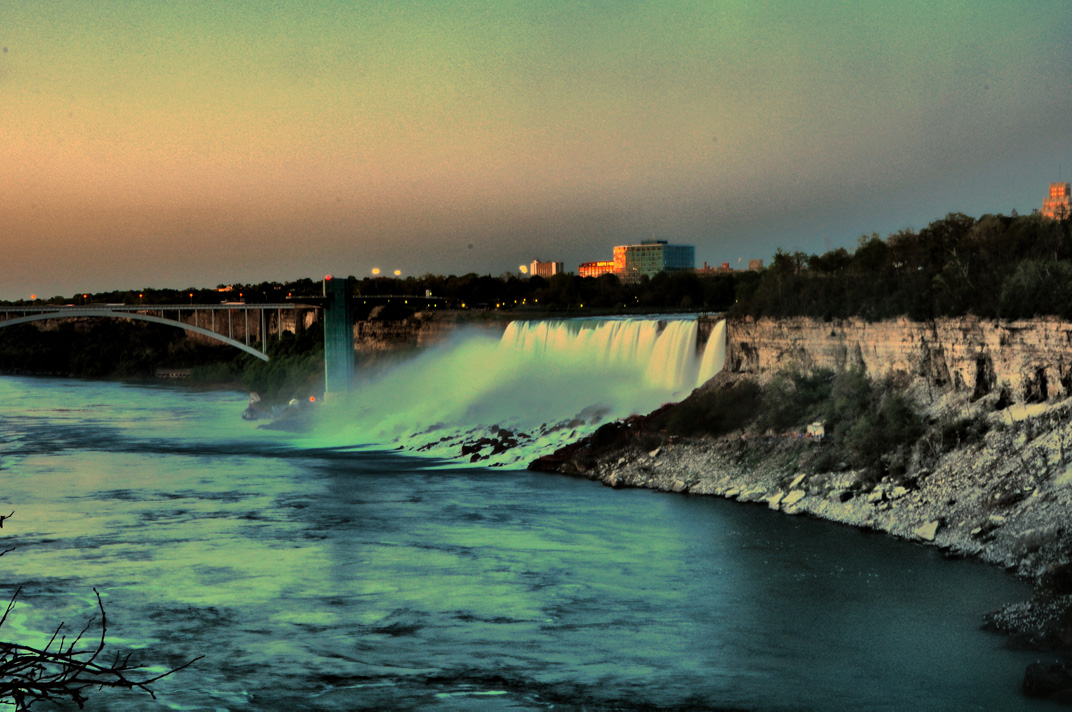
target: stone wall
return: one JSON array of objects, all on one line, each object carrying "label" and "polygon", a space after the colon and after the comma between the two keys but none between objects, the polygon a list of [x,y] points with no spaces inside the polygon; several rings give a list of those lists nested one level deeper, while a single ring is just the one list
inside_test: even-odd
[{"label": "stone wall", "polygon": [[1037,402],[1072,396],[1072,323],[1051,319],[1004,322],[969,317],[919,322],[904,319],[874,322],[855,319],[824,321],[803,318],[785,319],[735,320],[727,324],[727,371],[769,376],[790,365],[805,369],[823,367],[837,370],[861,364],[873,378],[923,378],[935,385],[969,392],[975,397],[1003,391],[1012,401]]}]

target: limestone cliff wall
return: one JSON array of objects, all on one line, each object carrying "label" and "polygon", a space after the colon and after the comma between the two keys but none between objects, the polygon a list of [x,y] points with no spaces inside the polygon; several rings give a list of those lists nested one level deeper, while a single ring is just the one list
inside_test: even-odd
[{"label": "limestone cliff wall", "polygon": [[424,348],[441,342],[457,329],[465,327],[486,328],[501,334],[510,319],[479,319],[467,314],[435,314],[418,312],[411,317],[399,320],[378,320],[374,319],[357,321],[354,326],[355,351],[359,354],[372,355],[415,348]]},{"label": "limestone cliff wall", "polygon": [[785,319],[736,320],[727,324],[727,370],[768,376],[792,364],[804,369],[819,367],[838,369],[861,364],[873,378],[923,378],[936,385],[969,392],[977,398],[992,392],[1004,392],[1012,401],[1037,402],[1072,396],[1072,323],[1054,319],[1002,322],[970,317],[919,322],[900,320],[869,322],[857,319],[823,321],[803,318]]}]

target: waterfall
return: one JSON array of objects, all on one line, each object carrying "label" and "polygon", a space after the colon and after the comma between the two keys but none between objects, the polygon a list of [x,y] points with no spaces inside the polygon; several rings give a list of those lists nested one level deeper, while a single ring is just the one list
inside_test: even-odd
[{"label": "waterfall", "polygon": [[720,320],[712,329],[707,342],[699,369],[699,375],[696,386],[702,385],[708,380],[722,370],[725,364],[726,352],[726,320]]},{"label": "waterfall", "polygon": [[391,446],[447,458],[464,457],[466,463],[475,455],[482,464],[523,466],[536,457],[589,433],[604,422],[653,410],[663,403],[679,400],[720,368],[724,353],[724,323],[715,328],[701,357],[697,355],[698,324],[694,318],[609,318],[605,319],[512,321],[498,340],[481,330],[457,332],[449,342],[428,350],[372,380],[358,383],[352,397],[325,405],[325,417],[312,434],[324,447]]}]

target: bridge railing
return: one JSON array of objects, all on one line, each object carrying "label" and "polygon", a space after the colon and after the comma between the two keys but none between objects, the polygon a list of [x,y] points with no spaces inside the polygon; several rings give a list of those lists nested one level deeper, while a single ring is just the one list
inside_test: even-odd
[{"label": "bridge railing", "polygon": [[[117,304],[55,305],[0,307],[0,325],[52,319],[105,317],[122,318],[128,314],[129,318],[166,323],[206,335],[219,335],[220,339],[236,345],[244,343],[245,350],[255,353],[250,346],[253,341],[260,341],[262,355],[266,353],[268,340],[273,331],[281,338],[284,331],[294,332],[299,328],[300,310],[316,309],[314,305],[295,303],[240,303],[192,304]],[[283,312],[294,312],[290,330],[284,327]]]}]

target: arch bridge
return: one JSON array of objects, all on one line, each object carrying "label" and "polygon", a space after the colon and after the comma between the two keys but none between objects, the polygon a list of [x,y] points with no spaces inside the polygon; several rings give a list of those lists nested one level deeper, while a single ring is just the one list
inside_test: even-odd
[{"label": "arch bridge", "polygon": [[[93,304],[85,305],[51,305],[20,307],[0,307],[0,328],[38,321],[61,319],[94,318],[116,318],[150,322],[177,327],[227,344],[267,362],[267,343],[273,331],[280,337],[284,331],[294,332],[299,329],[300,311],[316,307],[312,305],[291,303],[249,304],[226,303],[222,304],[158,305]],[[289,330],[284,319],[284,313],[291,317]],[[260,342],[260,350],[251,345]]]}]

